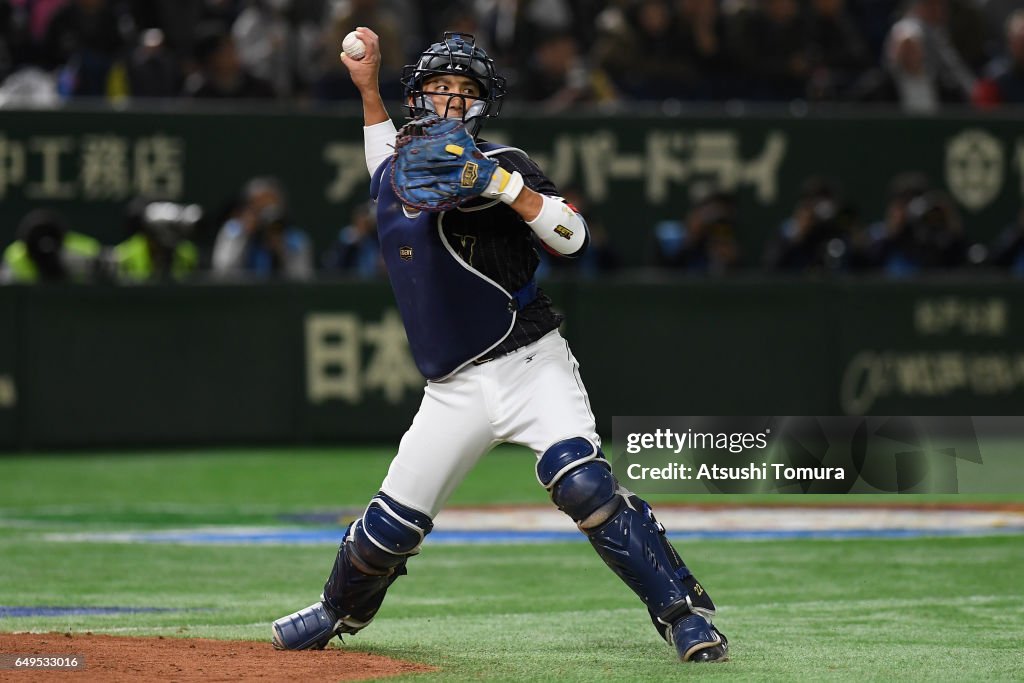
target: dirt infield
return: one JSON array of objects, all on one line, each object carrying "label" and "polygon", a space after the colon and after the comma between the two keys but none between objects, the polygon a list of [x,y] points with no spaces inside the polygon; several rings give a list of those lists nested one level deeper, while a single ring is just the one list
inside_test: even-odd
[{"label": "dirt infield", "polygon": [[169,638],[136,638],[79,634],[0,634],[0,654],[6,667],[11,654],[43,657],[84,657],[86,668],[78,670],[35,670],[6,668],[0,671],[0,681],[100,681],[104,682],[169,681],[249,681],[314,680],[350,681],[437,670],[432,667],[377,655],[333,649],[323,651],[291,652],[276,652],[270,643]]}]

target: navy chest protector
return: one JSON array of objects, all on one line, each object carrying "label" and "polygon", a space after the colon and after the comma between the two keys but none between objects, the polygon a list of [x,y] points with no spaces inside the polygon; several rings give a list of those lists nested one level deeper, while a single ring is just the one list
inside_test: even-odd
[{"label": "navy chest protector", "polygon": [[506,338],[514,326],[517,312],[536,298],[536,284],[533,280],[517,292],[509,292],[497,283],[462,260],[445,238],[442,227],[446,212],[434,213],[412,211],[403,206],[390,185],[390,158],[377,169],[371,182],[371,196],[377,200],[378,233],[381,250],[416,365],[425,378],[435,380],[447,377],[467,363],[483,355]]}]

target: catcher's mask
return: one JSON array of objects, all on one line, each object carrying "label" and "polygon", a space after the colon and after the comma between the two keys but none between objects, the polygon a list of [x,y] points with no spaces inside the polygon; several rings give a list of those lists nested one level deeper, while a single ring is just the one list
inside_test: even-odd
[{"label": "catcher's mask", "polygon": [[441,42],[435,43],[422,53],[416,63],[403,67],[401,82],[405,89],[406,105],[412,118],[418,118],[429,114],[446,115],[446,111],[437,112],[432,100],[423,84],[433,76],[448,75],[466,76],[472,79],[480,86],[481,95],[477,97],[454,93],[449,97],[461,97],[465,102],[463,120],[469,133],[476,137],[485,119],[498,116],[505,93],[506,79],[496,74],[493,61],[484,50],[476,46],[474,37],[468,34],[445,32]]}]

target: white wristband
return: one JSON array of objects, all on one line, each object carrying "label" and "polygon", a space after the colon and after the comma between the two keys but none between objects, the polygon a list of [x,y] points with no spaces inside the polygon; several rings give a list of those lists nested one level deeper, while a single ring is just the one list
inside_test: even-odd
[{"label": "white wristband", "polygon": [[524,181],[522,176],[518,171],[510,173],[498,166],[487,187],[480,195],[489,198],[497,198],[505,204],[512,204],[521,192],[524,186]]},{"label": "white wristband", "polygon": [[567,206],[562,199],[541,195],[543,203],[541,210],[537,217],[527,223],[544,244],[556,252],[565,255],[575,255],[584,247],[587,239],[587,225],[580,215]]}]

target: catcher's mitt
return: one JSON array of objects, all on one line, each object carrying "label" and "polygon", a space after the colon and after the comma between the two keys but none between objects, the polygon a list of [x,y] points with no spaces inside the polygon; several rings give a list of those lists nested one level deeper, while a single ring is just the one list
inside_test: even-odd
[{"label": "catcher's mitt", "polygon": [[481,194],[488,186],[498,166],[497,162],[485,157],[461,121],[431,115],[408,122],[398,133],[391,169],[391,180],[394,191],[404,204],[421,210],[434,211],[449,210]]}]

